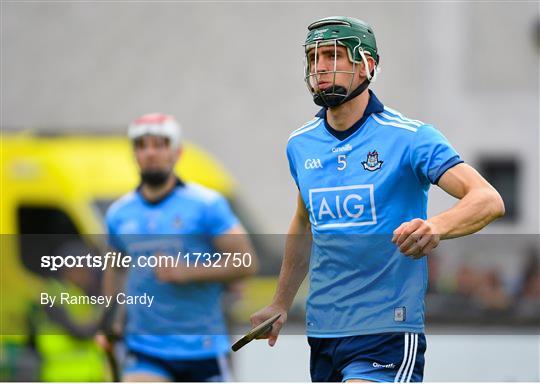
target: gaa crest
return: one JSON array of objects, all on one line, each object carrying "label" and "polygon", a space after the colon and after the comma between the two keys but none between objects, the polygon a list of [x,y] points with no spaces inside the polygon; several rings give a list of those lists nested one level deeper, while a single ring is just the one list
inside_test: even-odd
[{"label": "gaa crest", "polygon": [[367,160],[362,162],[363,168],[369,171],[374,171],[380,169],[383,163],[383,161],[378,160],[378,154],[376,150],[372,151],[374,152],[368,152],[367,159]]}]

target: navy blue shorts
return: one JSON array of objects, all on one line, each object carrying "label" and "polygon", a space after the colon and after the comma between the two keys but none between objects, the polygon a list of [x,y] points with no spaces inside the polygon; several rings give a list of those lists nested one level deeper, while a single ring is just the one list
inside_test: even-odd
[{"label": "navy blue shorts", "polygon": [[309,337],[308,341],[311,348],[310,365],[311,378],[313,382],[340,382],[352,379],[361,379],[378,382],[419,382],[423,381],[424,357],[426,346],[425,334],[407,333],[383,333],[385,334],[364,335],[334,338],[319,338]]},{"label": "navy blue shorts", "polygon": [[230,375],[229,364],[225,355],[209,359],[191,360],[173,360],[163,359],[151,356],[132,350],[128,350],[124,366],[123,374],[146,374],[157,375],[174,382],[208,382],[231,381],[232,379]]}]

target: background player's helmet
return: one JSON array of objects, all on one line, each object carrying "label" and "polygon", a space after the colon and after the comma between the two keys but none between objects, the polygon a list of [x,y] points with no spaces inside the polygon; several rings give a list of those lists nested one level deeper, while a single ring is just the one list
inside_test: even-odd
[{"label": "background player's helmet", "polygon": [[162,136],[168,138],[170,143],[171,148],[178,148],[181,141],[181,128],[179,124],[173,116],[159,113],[152,113],[150,114],[146,114],[136,119],[129,125],[128,132],[128,137],[132,140],[134,140],[145,135],[149,135]]},{"label": "background player's helmet", "polygon": [[[357,96],[367,88],[370,82],[374,81],[378,70],[379,58],[375,36],[371,27],[359,19],[349,17],[336,16],[319,19],[308,26],[308,34],[304,45],[306,57],[305,62],[305,81],[317,105],[329,107],[333,107],[343,103]],[[350,60],[353,64],[352,71],[337,71],[334,67],[334,85],[322,91],[315,91],[310,81],[317,81],[317,68],[312,74],[307,55],[308,51],[315,49],[315,56],[319,47],[333,45],[337,51],[337,45],[345,46]],[[355,89],[351,89],[353,80],[352,76],[348,89],[335,85],[335,73],[342,73],[354,74],[356,64],[363,62],[367,69],[368,65],[366,55],[371,56],[375,61],[375,69],[367,75],[367,80]]]}]

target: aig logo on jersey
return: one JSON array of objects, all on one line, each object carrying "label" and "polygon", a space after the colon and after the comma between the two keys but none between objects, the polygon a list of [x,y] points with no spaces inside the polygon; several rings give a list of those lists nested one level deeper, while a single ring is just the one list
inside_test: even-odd
[{"label": "aig logo on jersey", "polygon": [[309,203],[313,222],[319,229],[326,228],[331,228],[373,225],[377,223],[374,196],[374,191],[373,184],[359,185],[337,187],[321,188],[309,189]]},{"label": "aig logo on jersey", "polygon": [[323,167],[321,160],[317,158],[318,159],[307,159],[304,164],[306,170],[314,169],[322,169]]}]

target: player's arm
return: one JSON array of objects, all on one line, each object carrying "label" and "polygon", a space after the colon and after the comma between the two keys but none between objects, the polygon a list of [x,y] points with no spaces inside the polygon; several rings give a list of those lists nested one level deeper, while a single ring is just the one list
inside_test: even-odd
[{"label": "player's arm", "polygon": [[251,316],[251,322],[254,327],[276,314],[281,312],[281,316],[273,326],[272,331],[264,337],[269,339],[268,343],[271,347],[275,344],[280,330],[287,318],[287,312],[290,308],[301,284],[305,278],[308,272],[311,242],[311,228],[308,213],[300,194],[298,194],[296,211],[290,225],[286,241],[284,256],[279,277],[277,289],[271,304]]},{"label": "player's arm", "polygon": [[[98,332],[95,337],[96,342],[104,349],[107,351],[112,351],[112,344],[110,340],[114,339],[118,336],[122,335],[123,331],[123,319],[124,315],[123,310],[119,310],[118,306],[113,303],[110,307],[105,309],[99,331]],[[125,269],[109,266],[104,272],[102,282],[102,294],[106,296],[114,296],[121,292],[124,286],[127,273]],[[120,255],[120,251],[112,249],[108,249],[108,251],[114,251]]]},{"label": "player's arm", "polygon": [[435,224],[442,239],[452,238],[467,235],[477,232],[496,219],[503,216],[505,212],[504,203],[499,193],[472,167],[463,163],[452,168],[443,174],[439,181],[438,185],[446,192],[460,200],[454,207],[431,218],[429,221]]},{"label": "player's arm", "polygon": [[[125,281],[126,270],[123,268],[108,266],[104,271],[102,283],[102,289],[103,295],[113,296],[122,291]],[[107,251],[113,252],[117,254],[124,254],[124,252],[114,249],[108,249]]]},{"label": "player's arm", "polygon": [[179,283],[217,281],[224,282],[230,282],[236,280],[255,274],[258,268],[258,259],[250,240],[243,227],[239,223],[225,233],[218,236],[214,237],[213,242],[216,251],[220,256],[220,260],[213,260],[207,267],[203,266],[203,261],[199,261],[199,265],[186,267],[157,267],[156,272],[157,276],[161,281]]},{"label": "player's arm", "polygon": [[427,220],[417,219],[401,224],[394,232],[393,242],[399,246],[401,252],[409,256],[420,257],[427,254],[437,246],[440,240],[463,236],[477,232],[494,220],[504,215],[505,210],[503,200],[497,191],[473,168],[466,164],[462,163],[451,168],[444,173],[439,180],[438,185],[449,194],[456,198],[460,199],[455,206]]}]

